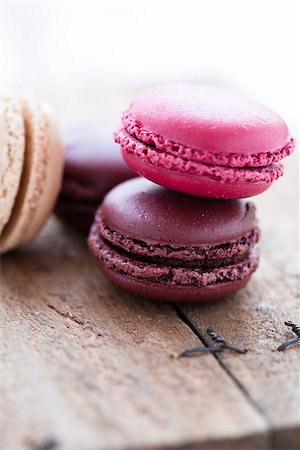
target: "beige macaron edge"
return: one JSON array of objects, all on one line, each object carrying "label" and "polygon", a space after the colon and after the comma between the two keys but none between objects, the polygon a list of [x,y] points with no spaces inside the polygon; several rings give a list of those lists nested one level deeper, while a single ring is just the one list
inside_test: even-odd
[{"label": "beige macaron edge", "polygon": [[24,121],[22,113],[22,109],[19,97],[12,91],[0,92],[0,182],[0,235],[5,226],[8,222],[11,216],[16,197],[19,190],[24,158],[25,146],[25,140]]},{"label": "beige macaron edge", "polygon": [[37,101],[32,95],[23,95],[21,101],[25,126],[25,154],[20,186],[11,217],[0,238],[0,252],[2,253],[29,242],[37,235],[53,208],[61,186],[63,166],[63,148],[57,126],[55,122],[51,108],[46,103]]}]

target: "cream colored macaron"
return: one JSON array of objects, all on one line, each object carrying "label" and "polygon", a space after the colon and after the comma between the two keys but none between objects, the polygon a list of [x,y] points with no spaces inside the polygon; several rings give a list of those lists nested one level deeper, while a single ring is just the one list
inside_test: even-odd
[{"label": "cream colored macaron", "polygon": [[25,138],[24,123],[21,103],[19,98],[14,92],[1,92],[0,95],[0,235],[10,218],[17,193],[18,193],[23,165],[25,148]]},{"label": "cream colored macaron", "polygon": [[[7,156],[10,146],[4,143],[2,151],[9,162],[4,165],[5,170],[1,174],[1,189],[0,228],[0,252],[2,253],[29,242],[38,234],[53,208],[61,185],[63,166],[63,149],[58,130],[51,110],[49,106],[30,95],[22,95],[19,100],[21,115],[25,132],[25,147],[23,143],[23,158],[22,154],[22,131],[22,127],[14,129],[12,122],[9,126],[4,122],[4,136],[9,136],[8,129],[18,143],[14,152],[10,151],[11,156]],[[10,191],[9,199],[2,193]],[[2,142],[8,142],[6,137]],[[14,157],[18,162],[14,162]]]}]

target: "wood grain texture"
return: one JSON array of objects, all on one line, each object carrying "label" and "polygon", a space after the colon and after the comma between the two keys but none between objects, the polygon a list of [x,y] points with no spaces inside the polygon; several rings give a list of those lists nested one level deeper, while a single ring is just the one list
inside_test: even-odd
[{"label": "wood grain texture", "polygon": [[[217,303],[178,306],[189,326],[178,316],[173,305],[153,302],[134,297],[116,288],[101,275],[87,249],[83,238],[62,226],[53,217],[37,241],[21,251],[4,256],[1,261],[0,332],[0,450],[39,450],[51,438],[57,450],[170,449],[246,449],[299,449],[299,412],[300,406],[299,365],[299,345],[279,354],[275,348],[292,334],[282,323],[286,319],[299,320],[298,277],[298,239],[297,174],[296,165],[292,162],[284,180],[274,184],[271,190],[256,199],[263,234],[261,266],[246,289],[233,297]],[[170,356],[188,347],[202,345],[194,331],[206,339],[205,329],[211,324],[230,342],[245,346],[249,350],[244,356],[225,352],[216,356],[207,354],[196,358],[175,359]]]},{"label": "wood grain texture", "polygon": [[210,448],[231,449],[236,448],[265,449],[268,444],[267,424],[211,354],[200,359],[174,360],[170,355],[191,344],[199,344],[197,337],[177,316],[172,305],[136,299],[112,286],[99,272],[81,237],[62,227],[53,219],[39,239],[25,250],[2,257],[0,318],[1,340],[0,353],[0,422],[1,450],[35,449],[34,443],[42,443],[44,439],[55,438],[61,450],[77,450],[169,448]]},{"label": "wood grain texture", "polygon": [[293,335],[284,324],[285,319],[300,322],[299,285],[299,250],[298,233],[299,229],[298,184],[298,175],[297,164],[289,162],[285,179],[276,184],[267,192],[255,200],[262,230],[261,251],[261,263],[259,269],[247,287],[236,295],[216,304],[207,304],[200,307],[193,304],[179,307],[206,340],[206,328],[209,324],[219,331],[229,342],[236,343],[249,349],[246,355],[239,357],[228,352],[216,355],[216,359],[248,395],[256,408],[266,419],[272,432],[272,447],[278,449],[300,449],[300,373],[299,354],[300,346],[296,345],[283,352],[276,352],[278,346]]}]

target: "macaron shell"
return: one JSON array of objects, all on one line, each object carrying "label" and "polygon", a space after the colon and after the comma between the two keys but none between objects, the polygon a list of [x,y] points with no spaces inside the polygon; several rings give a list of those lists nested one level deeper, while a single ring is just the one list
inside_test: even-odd
[{"label": "macaron shell", "polygon": [[125,182],[111,190],[104,199],[101,209],[101,215],[103,223],[114,231],[126,236],[151,243],[169,244],[180,247],[207,245],[211,246],[226,243],[240,238],[256,226],[255,209],[253,203],[240,200],[217,200],[213,201],[209,199],[190,196],[166,189],[142,178],[136,178]]},{"label": "macaron shell", "polygon": [[157,258],[161,261],[167,259],[170,265],[175,265],[180,261],[186,263],[190,266],[200,265],[204,267],[214,266],[214,267],[231,260],[236,257],[240,259],[247,254],[254,245],[258,242],[260,234],[259,228],[256,227],[246,233],[239,239],[234,239],[224,244],[208,246],[207,245],[193,246],[179,246],[168,244],[156,243],[147,241],[140,239],[131,238],[107,227],[102,221],[101,212],[101,207],[95,215],[95,226],[102,239],[111,245],[126,252],[132,253],[141,257],[148,257]]},{"label": "macaron shell", "polygon": [[162,138],[200,150],[209,150],[213,152],[245,154],[253,154],[268,151],[275,151],[285,146],[290,139],[287,126],[281,117],[264,106],[248,100],[227,89],[219,87],[202,85],[168,85],[157,87],[145,92],[130,106],[129,113],[147,130],[160,135]]},{"label": "macaron shell", "polygon": [[97,263],[102,272],[113,282],[120,287],[132,293],[157,300],[172,301],[204,301],[220,299],[236,292],[246,284],[257,267],[259,260],[259,251],[256,245],[252,246],[243,259],[232,258],[229,263],[224,260],[224,265],[210,268],[201,268],[201,265],[188,268],[181,264],[179,259],[175,266],[168,264],[168,258],[160,261],[146,258],[137,258],[135,254],[125,252],[105,241],[99,232],[98,225],[96,220],[91,229],[88,241],[89,248],[96,258]]},{"label": "macaron shell", "polygon": [[155,149],[170,155],[184,159],[190,162],[198,162],[207,164],[235,168],[233,167],[243,168],[268,166],[277,162],[292,154],[295,146],[294,138],[290,138],[286,145],[274,151],[264,151],[254,154],[250,153],[244,154],[225,151],[213,152],[210,148],[200,149],[193,148],[186,145],[165,139],[163,137],[144,128],[141,123],[133,118],[132,114],[125,112],[122,116],[123,129],[121,128],[114,133],[116,142],[124,145],[127,140],[127,146],[131,147],[131,151],[139,149],[145,153]]},{"label": "macaron shell", "polygon": [[132,278],[152,283],[157,283],[170,286],[189,286],[206,287],[210,285],[215,285],[226,282],[234,282],[246,278],[255,271],[258,265],[259,253],[256,245],[250,247],[249,251],[241,257],[235,256],[231,258],[217,261],[210,261],[212,265],[208,266],[207,261],[202,264],[198,261],[189,261],[193,264],[186,266],[187,262],[183,259],[171,259],[167,257],[160,259],[152,259],[146,256],[142,257],[132,252],[127,253],[122,251],[119,247],[114,247],[101,236],[97,229],[97,225],[93,225],[91,229],[88,241],[91,250],[98,260],[102,260],[106,267]]},{"label": "macaron shell", "polygon": [[283,174],[283,168],[281,164],[274,165],[274,171],[268,169],[270,172],[263,176],[268,181],[261,181],[263,168],[252,169],[247,171],[243,168],[246,180],[235,179],[234,174],[238,175],[238,169],[229,169],[231,174],[228,174],[228,168],[220,166],[214,166],[214,174],[212,175],[205,173],[206,168],[203,164],[203,174],[199,174],[188,170],[175,170],[163,160],[163,155],[157,154],[156,161],[154,165],[148,157],[141,157],[133,153],[128,152],[126,148],[122,146],[122,155],[127,164],[138,174],[160,185],[176,191],[196,196],[221,199],[228,199],[245,198],[260,194],[269,188],[272,184],[272,179],[276,179]]},{"label": "macaron shell", "polygon": [[17,95],[11,92],[0,93],[0,127],[1,144],[0,153],[1,151],[0,163],[0,235],[10,218],[17,193],[18,193],[23,165],[25,148],[25,135],[21,104]]},{"label": "macaron shell", "polygon": [[171,286],[158,283],[152,283],[132,278],[108,268],[101,260],[97,260],[97,263],[104,274],[115,284],[119,287],[136,295],[149,298],[153,300],[170,301],[193,302],[219,300],[237,292],[245,286],[249,280],[251,276],[243,279],[232,282],[221,283],[200,288],[192,286],[179,286],[177,285]]},{"label": "macaron shell", "polygon": [[50,107],[44,103],[40,103],[32,97],[27,95],[22,98],[23,113],[25,124],[26,146],[24,164],[20,187],[11,218],[4,230],[0,240],[0,251],[5,252],[17,246],[22,245],[28,242],[36,236],[52,210],[61,185],[62,172],[63,168],[63,150],[58,131]]}]

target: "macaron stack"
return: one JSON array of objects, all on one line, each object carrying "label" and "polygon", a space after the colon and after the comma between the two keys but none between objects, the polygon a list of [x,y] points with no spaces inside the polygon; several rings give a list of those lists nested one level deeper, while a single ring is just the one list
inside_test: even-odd
[{"label": "macaron stack", "polygon": [[262,106],[248,101],[225,89],[205,86],[173,85],[153,89],[140,96],[123,115],[122,126],[115,134],[115,141],[120,144],[123,156],[129,167],[139,175],[148,179],[139,178],[120,184],[107,194],[96,215],[88,240],[90,248],[103,272],[117,285],[133,293],[155,299],[173,301],[201,301],[218,299],[236,292],[246,284],[257,267],[259,258],[258,246],[259,232],[253,203],[240,199],[256,195],[266,190],[283,174],[282,159],[291,154],[294,148],[294,142],[284,121],[277,114]]},{"label": "macaron stack", "polygon": [[38,100],[31,95],[20,95],[10,92],[0,92],[0,134],[1,148],[0,171],[0,252],[3,253],[29,242],[37,235],[52,210],[60,189],[63,169],[63,150],[59,134],[52,111],[48,105]]}]

